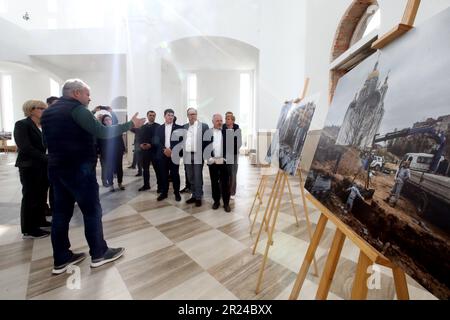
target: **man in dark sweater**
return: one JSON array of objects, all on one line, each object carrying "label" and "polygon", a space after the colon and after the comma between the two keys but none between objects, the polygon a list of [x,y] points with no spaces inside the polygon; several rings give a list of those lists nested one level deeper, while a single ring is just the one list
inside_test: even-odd
[{"label": "man in dark sweater", "polygon": [[77,79],[67,80],[63,87],[63,96],[53,105],[44,112],[41,122],[44,138],[48,147],[48,170],[49,178],[54,190],[54,204],[51,235],[53,250],[54,263],[53,274],[65,273],[69,266],[81,262],[87,256],[83,253],[74,253],[70,250],[71,246],[68,235],[70,221],[72,217],[75,202],[77,202],[82,212],[84,222],[86,239],[90,248],[91,262],[91,267],[95,268],[120,258],[124,252],[125,248],[109,249],[103,236],[102,217],[102,210],[99,198],[99,189],[97,181],[95,168],[97,159],[94,138],[106,139],[118,136],[134,127],[139,129],[144,123],[144,119],[139,119],[136,113],[129,123],[107,127],[102,125],[87,108],[90,101],[90,87],[82,81]]},{"label": "man in dark sweater", "polygon": [[144,186],[138,190],[143,191],[150,190],[150,164],[152,164],[157,180],[157,193],[161,193],[161,183],[160,181],[158,167],[155,162],[156,151],[156,147],[152,146],[155,134],[155,130],[161,125],[155,122],[156,117],[156,113],[153,111],[148,111],[147,116],[148,122],[141,129],[138,138],[138,142],[141,152],[142,164],[143,170]]}]

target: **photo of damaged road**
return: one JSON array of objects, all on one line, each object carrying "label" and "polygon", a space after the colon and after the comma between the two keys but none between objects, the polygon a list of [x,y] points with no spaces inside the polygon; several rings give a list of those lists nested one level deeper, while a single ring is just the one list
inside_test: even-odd
[{"label": "photo of damaged road", "polygon": [[449,165],[450,153],[450,105],[431,106],[415,109],[414,103],[408,104],[405,96],[416,96],[415,102],[419,107],[427,98],[427,93],[420,97],[421,93],[415,90],[414,83],[403,82],[396,72],[398,68],[389,61],[396,57],[391,54],[387,60],[382,55],[376,54],[345,76],[339,83],[329,117],[321,137],[306,183],[306,189],[332,212],[369,243],[440,299],[450,299],[450,169]]}]

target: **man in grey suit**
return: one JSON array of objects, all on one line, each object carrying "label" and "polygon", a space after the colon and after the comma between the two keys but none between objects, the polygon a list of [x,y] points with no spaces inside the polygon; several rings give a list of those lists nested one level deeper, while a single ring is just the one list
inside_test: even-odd
[{"label": "man in grey suit", "polygon": [[192,197],[186,202],[189,204],[195,203],[198,208],[202,205],[203,189],[203,174],[202,174],[204,163],[203,152],[207,144],[203,140],[204,133],[209,129],[208,125],[198,121],[198,111],[194,108],[189,108],[187,111],[187,115],[189,122],[182,127],[186,130],[186,136],[184,140],[185,144],[183,154],[187,179],[191,185]]}]

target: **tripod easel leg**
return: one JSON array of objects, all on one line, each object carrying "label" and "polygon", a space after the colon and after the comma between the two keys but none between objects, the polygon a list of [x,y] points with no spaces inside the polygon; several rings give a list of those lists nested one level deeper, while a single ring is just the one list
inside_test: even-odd
[{"label": "tripod easel leg", "polygon": [[356,271],[356,273],[352,290],[351,299],[354,300],[366,300],[368,291],[367,281],[369,277],[368,268],[372,265],[372,261],[369,259],[365,253],[361,251],[360,254]]},{"label": "tripod easel leg", "polygon": [[296,212],[294,200],[293,196],[292,191],[289,180],[287,181],[288,189],[289,193],[292,207],[293,213],[296,220],[296,224],[298,228],[300,226],[299,223],[297,212]]},{"label": "tripod easel leg", "polygon": [[316,297],[317,300],[326,300],[327,298],[336,269],[346,237],[340,230],[337,230],[332,244],[328,256],[320,282]]},{"label": "tripod easel leg", "polygon": [[316,251],[324,232],[328,219],[324,214],[321,214],[320,218],[310,244],[307,251],[303,262],[300,269],[295,283],[290,296],[288,300],[297,300],[311,264],[314,258]]},{"label": "tripod easel leg", "polygon": [[268,178],[267,176],[263,176],[261,182],[261,190],[259,194],[259,203],[257,206],[255,214],[251,228],[250,233],[251,234],[253,234],[254,227],[256,223],[257,219],[257,218],[259,215],[260,208],[263,203],[263,199],[265,194],[265,191],[267,183]]},{"label": "tripod easel leg", "polygon": [[262,232],[263,229],[266,225],[266,230],[268,230],[268,224],[267,220],[268,216],[271,217],[271,214],[273,210],[275,199],[275,192],[278,192],[278,187],[280,180],[281,176],[281,172],[278,172],[277,176],[276,176],[272,191],[263,217],[258,234],[253,248],[253,255],[255,255],[256,251]]},{"label": "tripod easel leg", "polygon": [[398,300],[410,300],[409,292],[408,288],[405,274],[403,270],[399,268],[395,267],[391,270],[393,270],[393,275],[396,289],[397,297]]},{"label": "tripod easel leg", "polygon": [[250,211],[248,216],[251,217],[257,198],[261,203],[260,193],[262,188],[263,182],[265,177],[263,175],[262,177],[259,184],[254,200]]},{"label": "tripod easel leg", "polygon": [[[281,202],[286,182],[288,178],[287,175],[284,174],[282,178],[282,182],[278,185],[277,196],[275,199],[277,202],[275,213],[273,216],[273,221],[270,227],[270,231],[269,232],[264,255],[262,264],[260,270],[256,290],[256,294],[259,294],[264,274],[265,268],[267,262],[269,251],[273,241],[273,235],[275,228],[277,219],[279,212]],[[270,217],[269,220],[270,222]]]}]

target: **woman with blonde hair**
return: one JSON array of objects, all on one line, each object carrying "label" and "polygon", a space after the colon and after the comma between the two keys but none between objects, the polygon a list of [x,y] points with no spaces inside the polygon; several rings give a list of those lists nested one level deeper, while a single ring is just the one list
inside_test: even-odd
[{"label": "woman with blonde hair", "polygon": [[26,118],[15,123],[14,137],[18,150],[18,156],[16,162],[16,166],[19,170],[23,196],[21,206],[21,227],[24,239],[35,239],[47,237],[50,233],[40,228],[48,228],[52,225],[46,221],[45,216],[47,205],[47,193],[49,185],[47,174],[47,161],[46,148],[43,142],[40,120],[43,113],[47,107],[47,103],[37,100],[29,100],[23,104],[23,111]]}]

